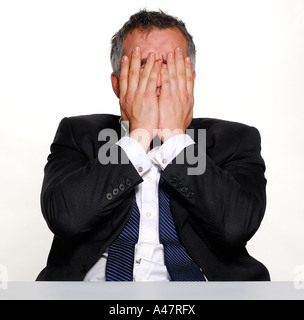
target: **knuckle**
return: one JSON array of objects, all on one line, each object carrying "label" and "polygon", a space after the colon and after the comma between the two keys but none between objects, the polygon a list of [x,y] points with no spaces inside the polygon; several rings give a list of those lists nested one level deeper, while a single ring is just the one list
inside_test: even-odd
[{"label": "knuckle", "polygon": [[191,83],[193,82],[193,76],[192,75],[188,75],[187,77],[187,81]]},{"label": "knuckle", "polygon": [[167,78],[163,80],[164,84],[167,86],[171,86],[171,82],[170,79]]},{"label": "knuckle", "polygon": [[129,105],[133,103],[133,99],[134,99],[132,94],[128,93],[127,93],[125,97],[125,101],[127,105]]},{"label": "knuckle", "polygon": [[125,74],[121,74],[120,77],[120,82],[126,82],[128,78]]},{"label": "knuckle", "polygon": [[136,93],[133,99],[134,104],[136,105],[141,102],[142,98],[142,97],[143,96],[138,93]]},{"label": "knuckle", "polygon": [[179,70],[178,73],[178,77],[182,78],[186,78],[186,75],[184,70]]},{"label": "knuckle", "polygon": [[190,99],[188,98],[190,98],[188,94],[189,93],[184,92],[180,94],[182,101],[187,104],[188,103]]},{"label": "knuckle", "polygon": [[144,81],[148,80],[148,75],[144,72],[143,72],[140,77],[140,79]]},{"label": "knuckle", "polygon": [[151,100],[155,94],[156,93],[154,93],[151,91],[146,91],[143,97],[143,100],[145,103],[151,101]]},{"label": "knuckle", "polygon": [[129,77],[133,78],[131,77],[137,77],[139,74],[139,72],[135,70],[130,70],[129,73]]},{"label": "knuckle", "polygon": [[174,74],[171,74],[170,77],[171,81],[177,81],[177,76],[174,72]]},{"label": "knuckle", "polygon": [[149,83],[153,83],[157,81],[157,75],[155,73],[151,73],[151,74],[148,80]]}]

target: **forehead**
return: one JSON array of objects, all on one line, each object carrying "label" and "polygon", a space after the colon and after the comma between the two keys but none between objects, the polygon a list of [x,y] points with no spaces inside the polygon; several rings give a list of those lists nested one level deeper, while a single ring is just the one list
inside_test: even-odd
[{"label": "forehead", "polygon": [[145,32],[135,29],[132,33],[128,34],[125,40],[124,45],[124,54],[131,55],[132,49],[138,46],[141,48],[143,55],[147,54],[152,51],[156,53],[160,52],[166,54],[171,51],[175,51],[173,50],[177,47],[181,47],[186,52],[188,47],[186,38],[180,30],[176,28],[172,29],[155,29],[149,32]]}]

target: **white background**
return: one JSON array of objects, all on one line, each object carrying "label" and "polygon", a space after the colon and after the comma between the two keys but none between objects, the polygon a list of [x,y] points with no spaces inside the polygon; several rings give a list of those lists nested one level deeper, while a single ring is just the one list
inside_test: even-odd
[{"label": "white background", "polygon": [[150,1],[32,0],[0,0],[0,239],[0,264],[7,267],[10,281],[33,281],[45,265],[52,239],[52,235],[42,217],[40,206],[40,193],[44,168],[51,144],[60,120],[66,116],[97,113],[110,113],[119,114],[118,102],[111,88],[110,79],[111,70],[109,57],[111,37],[131,15],[141,8],[160,9],[184,20],[197,45],[197,68],[195,116],[218,118],[241,122],[257,127],[262,135],[262,154],[267,164],[268,194],[268,204],[265,218],[260,229],[248,245],[249,253],[267,266],[274,281],[295,279],[295,266],[304,265],[304,169],[304,136],[303,129],[304,87],[304,0],[224,0]]}]

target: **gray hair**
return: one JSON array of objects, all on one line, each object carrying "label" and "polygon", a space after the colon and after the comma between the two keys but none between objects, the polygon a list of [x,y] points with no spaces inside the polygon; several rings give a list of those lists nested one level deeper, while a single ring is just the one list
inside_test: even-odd
[{"label": "gray hair", "polygon": [[111,62],[113,71],[119,78],[121,66],[121,60],[124,52],[124,42],[126,38],[130,33],[136,29],[147,33],[155,29],[172,29],[176,28],[182,32],[186,39],[188,44],[188,54],[192,61],[193,69],[195,71],[196,54],[196,50],[194,42],[192,37],[187,30],[184,22],[161,11],[152,11],[140,10],[139,12],[131,16],[129,20],[123,26],[112,38],[111,47]]}]

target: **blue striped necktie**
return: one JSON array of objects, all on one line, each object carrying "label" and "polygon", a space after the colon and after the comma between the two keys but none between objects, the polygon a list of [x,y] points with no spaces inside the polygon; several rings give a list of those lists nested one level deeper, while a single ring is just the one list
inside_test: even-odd
[{"label": "blue striped necktie", "polygon": [[126,226],[118,237],[111,245],[108,251],[108,255],[106,267],[106,281],[133,281],[134,255],[135,250],[135,246],[138,241],[140,217],[139,209],[136,202],[136,197],[134,197],[134,201],[133,210],[130,218]]},{"label": "blue striped necktie", "polygon": [[159,217],[160,221],[159,225],[160,231],[160,241],[164,247],[165,264],[166,266],[172,281],[206,281],[204,275],[199,267],[188,254],[185,248],[181,243],[178,235],[175,226],[170,208],[170,199],[166,189],[164,181],[161,178],[159,188]]},{"label": "blue striped necktie", "polygon": [[[203,274],[199,267],[191,258],[181,243],[177,234],[170,208],[170,199],[164,185],[164,182],[161,178],[159,186],[159,228],[160,242],[164,245],[165,264],[172,281],[205,281]],[[106,281],[133,281],[134,256],[135,250],[135,246],[138,241],[140,215],[135,196],[134,201],[133,210],[129,221],[124,229],[115,241],[111,245],[109,249],[106,268]]]}]

